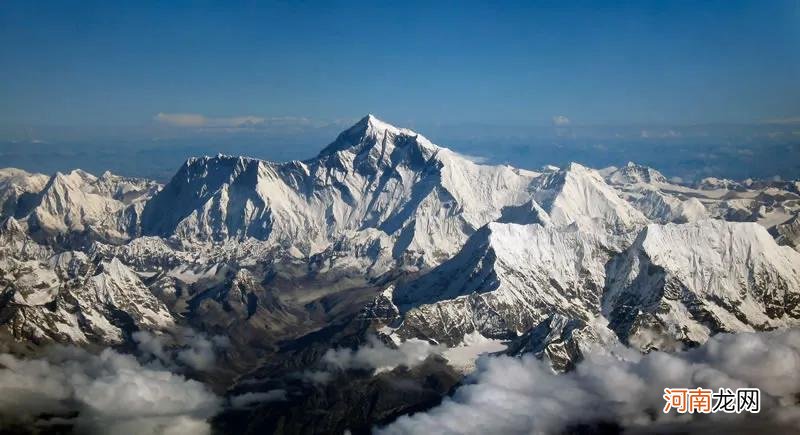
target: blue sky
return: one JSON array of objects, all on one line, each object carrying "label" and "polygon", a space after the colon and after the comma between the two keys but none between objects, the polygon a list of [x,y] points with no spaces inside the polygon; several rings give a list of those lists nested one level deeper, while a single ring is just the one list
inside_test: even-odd
[{"label": "blue sky", "polygon": [[[268,139],[276,136],[320,149],[330,133],[370,112],[393,123],[413,127],[443,140],[483,142],[531,137],[576,135],[606,143],[626,130],[641,138],[686,135],[686,126],[711,125],[700,133],[728,140],[800,130],[800,1],[482,2],[159,2],[6,2],[0,8],[0,140],[50,142],[73,148],[102,140],[143,147],[142,141],[213,143],[265,143],[264,157],[294,157]],[[260,131],[236,138],[235,134],[255,126]]]}]

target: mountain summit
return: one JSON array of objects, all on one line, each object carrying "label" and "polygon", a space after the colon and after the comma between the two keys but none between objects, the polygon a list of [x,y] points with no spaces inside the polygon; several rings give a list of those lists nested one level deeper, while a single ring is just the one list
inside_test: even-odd
[{"label": "mountain summit", "polygon": [[189,159],[167,185],[149,201],[142,214],[142,234],[166,237],[173,236],[202,241],[252,238],[271,242],[278,246],[293,246],[308,256],[320,252],[342,238],[356,237],[373,241],[388,237],[392,257],[399,260],[408,254],[427,263],[451,256],[477,228],[499,217],[504,207],[520,205],[530,199],[525,188],[536,174],[507,167],[478,165],[450,150],[436,146],[419,134],[387,124],[370,115],[342,133],[314,159],[279,164],[251,158],[220,156]]},{"label": "mountain summit", "polygon": [[[380,120],[372,114],[368,114],[354,125],[340,134],[337,139],[326,147],[320,152],[319,157],[342,151],[348,151],[354,154],[359,154],[377,146],[383,153],[391,154],[395,146],[411,146],[415,145],[425,148],[433,153],[439,148],[423,136],[409,129],[399,128]],[[393,149],[385,149],[389,145]]]}]

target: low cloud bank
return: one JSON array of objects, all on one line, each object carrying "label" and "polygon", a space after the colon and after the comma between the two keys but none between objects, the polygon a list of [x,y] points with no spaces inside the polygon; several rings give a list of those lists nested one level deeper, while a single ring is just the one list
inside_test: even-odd
[{"label": "low cloud bank", "polygon": [[354,350],[345,348],[328,350],[323,357],[323,363],[343,370],[350,369],[374,369],[379,372],[390,370],[399,366],[413,367],[422,362],[431,354],[440,352],[439,348],[423,340],[415,339],[410,339],[401,343],[395,348],[389,347],[373,336],[369,336],[366,344]]},{"label": "low cloud bank", "polygon": [[38,359],[20,359],[8,354],[0,354],[0,428],[16,424],[29,428],[34,425],[46,432],[49,425],[73,425],[76,433],[153,434],[196,434],[211,433],[207,419],[219,411],[222,401],[201,383],[152,365],[143,365],[135,357],[107,349],[97,355],[72,347],[57,346],[50,348],[46,356]]},{"label": "low cloud bank", "polygon": [[188,328],[182,328],[171,332],[158,334],[146,331],[140,331],[133,334],[133,338],[137,345],[140,357],[147,362],[160,364],[172,370],[176,370],[182,367],[186,367],[199,371],[209,371],[215,367],[217,360],[217,355],[230,345],[228,337],[218,336],[210,337]]},{"label": "low cloud bank", "polygon": [[356,349],[342,348],[328,350],[320,361],[321,370],[308,370],[302,373],[302,377],[309,381],[322,384],[330,381],[333,371],[354,370],[373,370],[377,373],[392,370],[397,367],[402,366],[411,368],[423,362],[432,354],[440,354],[444,349],[439,346],[433,345],[424,340],[410,339],[400,343],[395,348],[388,346],[374,336],[369,336],[366,343]]},{"label": "low cloud bank", "polygon": [[[607,355],[591,355],[571,372],[557,376],[544,362],[528,357],[484,357],[479,360],[477,369],[464,386],[439,406],[426,412],[403,417],[376,432],[386,435],[418,433],[456,434],[511,433],[544,434],[563,432],[579,424],[612,423],[621,426],[627,433],[676,432],[700,433],[704,432],[751,433],[755,430],[774,433],[795,433],[800,424],[800,329],[773,332],[718,335],[699,348],[672,354],[656,352],[641,356],[626,352],[624,358]],[[761,389],[761,412],[757,414],[663,414],[664,400],[662,396],[664,387],[684,387],[725,388],[757,387]]]},{"label": "low cloud bank", "polygon": [[227,117],[212,117],[197,113],[162,113],[155,115],[153,119],[158,123],[164,125],[181,128],[197,128],[217,130],[260,129],[275,127],[310,127],[317,124],[310,119],[303,117],[293,117],[289,116],[275,117],[265,117],[250,115]]},{"label": "low cloud bank", "polygon": [[235,396],[230,398],[230,405],[232,408],[239,409],[247,408],[254,405],[271,402],[278,402],[287,400],[287,390],[279,389],[263,392],[250,392]]},{"label": "low cloud bank", "polygon": [[225,117],[208,117],[202,114],[190,113],[159,113],[153,118],[157,122],[177,127],[196,127],[219,128],[241,128],[263,124],[266,120],[266,118],[248,115],[247,116]]}]

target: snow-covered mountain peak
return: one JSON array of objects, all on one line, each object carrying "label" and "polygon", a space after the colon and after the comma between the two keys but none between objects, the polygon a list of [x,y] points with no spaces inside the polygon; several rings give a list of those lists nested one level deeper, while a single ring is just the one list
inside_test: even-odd
[{"label": "snow-covered mountain peak", "polygon": [[570,162],[565,169],[566,171],[574,173],[577,172],[582,172],[586,171],[591,170],[591,169],[579,163],[575,162]]},{"label": "snow-covered mountain peak", "polygon": [[273,163],[255,159],[221,156],[188,160],[168,184],[147,203],[142,215],[142,233],[146,235],[177,236],[185,239],[212,240],[242,239],[250,237],[276,245],[291,246],[308,255],[323,251],[343,237],[352,238],[355,233],[376,230],[394,240],[393,258],[402,259],[408,251],[425,257],[428,263],[435,263],[454,254],[474,230],[501,217],[504,208],[519,206],[531,200],[528,186],[537,173],[501,166],[479,165],[456,153],[433,144],[413,131],[395,127],[368,116],[342,134],[315,158],[301,162]]},{"label": "snow-covered mountain peak", "polygon": [[97,180],[96,176],[88,172],[81,169],[74,169],[66,173],[56,172],[56,174],[69,179],[77,183],[82,183],[91,182]]},{"label": "snow-covered mountain peak", "polygon": [[495,220],[512,223],[565,226],[579,222],[585,230],[599,225],[616,233],[625,233],[637,230],[649,221],[609,187],[597,171],[576,163],[540,173],[507,167],[477,164],[453,151],[434,145],[413,131],[392,126],[372,116],[367,116],[343,133],[317,157],[306,161],[278,164],[250,158],[221,156],[188,160],[169,184],[146,205],[142,215],[142,233],[146,235],[177,236],[187,239],[214,240],[253,238],[279,245],[293,246],[308,255],[323,251],[342,237],[352,237],[355,232],[377,230],[393,239],[392,257],[399,260],[408,253],[425,258],[429,266],[452,256],[475,230]]},{"label": "snow-covered mountain peak", "polygon": [[92,193],[87,184],[95,181],[96,177],[82,171],[77,170],[65,174],[57,171],[39,194],[38,204],[33,210],[33,215],[36,227],[59,232],[69,229],[83,232],[86,223],[101,220],[120,208],[112,199]]},{"label": "snow-covered mountain peak", "polygon": [[579,221],[596,220],[613,229],[624,232],[634,230],[648,223],[648,219],[621,197],[603,178],[597,171],[576,163],[571,163],[564,169],[544,174],[533,181],[534,198],[549,215],[552,222],[557,225],[568,225]]},{"label": "snow-covered mountain peak", "polygon": [[370,114],[363,118],[354,125],[340,134],[337,139],[321,151],[318,158],[344,151],[357,155],[370,152],[374,149],[381,154],[389,156],[396,147],[417,147],[428,157],[436,152],[439,148],[423,136],[409,129],[399,128],[383,121]]},{"label": "snow-covered mountain peak", "polygon": [[[67,172],[55,172],[36,193],[28,190],[36,185],[30,182],[9,194],[8,190],[0,196],[7,198],[2,210],[16,217],[31,233],[39,241],[47,240],[67,245],[79,245],[91,240],[103,240],[119,242],[129,239],[138,226],[138,215],[145,202],[159,187],[158,183],[148,180],[122,177],[107,173],[99,178],[85,171],[78,169]],[[41,177],[31,175],[28,180],[33,181]]]},{"label": "snow-covered mountain peak", "polygon": [[418,134],[409,129],[401,128],[395,126],[379,119],[372,114],[369,114],[359,121],[365,123],[368,128],[375,131],[387,131],[392,133],[396,135],[401,133],[406,134],[412,135],[416,135]]},{"label": "snow-covered mountain peak", "polygon": [[562,169],[557,166],[548,164],[541,167],[540,170],[542,172],[555,172],[560,170]]},{"label": "snow-covered mountain peak", "polygon": [[66,185],[72,187],[78,187],[88,182],[94,181],[97,178],[83,171],[78,170],[74,170],[69,172],[63,173],[59,171],[56,172],[51,176],[45,189],[52,188],[59,188]]},{"label": "snow-covered mountain peak", "polygon": [[43,174],[39,174],[29,173],[23,170],[12,168],[0,169],[0,214],[7,216],[16,215],[20,208],[26,208],[26,202],[27,198],[33,197],[47,185],[49,177]]},{"label": "snow-covered mountain peak", "polygon": [[625,166],[619,168],[608,175],[606,179],[610,183],[615,185],[632,184],[649,184],[668,183],[667,179],[658,171],[652,168],[634,163],[629,161]]},{"label": "snow-covered mountain peak", "polygon": [[181,167],[175,177],[179,177],[189,182],[193,180],[203,180],[205,185],[214,185],[231,182],[244,172],[256,169],[262,163],[269,163],[255,158],[222,154],[218,154],[214,156],[190,157]]},{"label": "snow-covered mountain peak", "polygon": [[726,189],[735,190],[741,186],[738,182],[732,180],[714,177],[707,177],[700,180],[697,184],[697,188],[705,190]]}]

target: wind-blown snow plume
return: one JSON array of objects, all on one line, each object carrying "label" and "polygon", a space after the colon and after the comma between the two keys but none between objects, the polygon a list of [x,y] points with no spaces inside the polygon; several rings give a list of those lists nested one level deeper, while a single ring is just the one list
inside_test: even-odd
[{"label": "wind-blown snow plume", "polygon": [[[775,332],[718,335],[699,348],[673,354],[655,352],[642,356],[626,353],[625,359],[604,355],[590,356],[573,371],[559,376],[542,362],[533,358],[490,357],[479,360],[478,369],[467,385],[457,390],[454,396],[428,412],[402,417],[394,423],[379,430],[381,434],[430,433],[448,434],[509,433],[560,433],[578,424],[613,423],[622,426],[627,433],[679,431],[693,433],[712,430],[744,434],[756,428],[774,433],[790,433],[800,426],[800,408],[797,395],[800,391],[800,329]],[[761,388],[761,412],[757,414],[663,414],[663,388],[668,387],[740,388],[749,386]]]},{"label": "wind-blown snow plume", "polygon": [[108,348],[97,356],[78,348],[58,346],[51,348],[46,356],[40,359],[23,360],[8,354],[0,354],[0,426],[11,427],[15,424],[41,427],[70,425],[79,433],[156,434],[186,434],[209,433],[211,428],[206,421],[218,411],[222,401],[202,384],[165,370],[140,364],[133,356],[120,354]]}]

